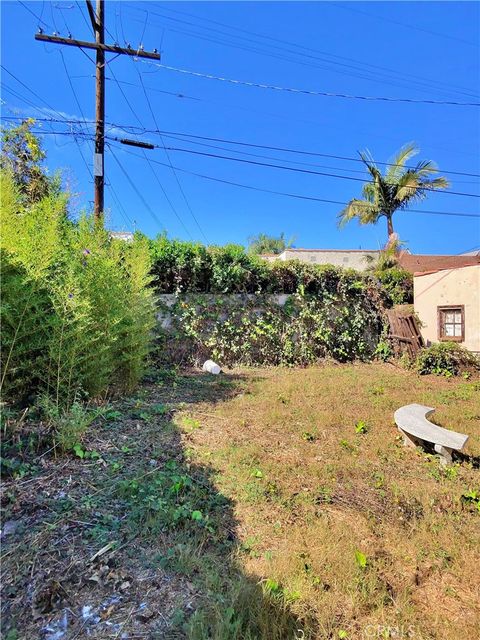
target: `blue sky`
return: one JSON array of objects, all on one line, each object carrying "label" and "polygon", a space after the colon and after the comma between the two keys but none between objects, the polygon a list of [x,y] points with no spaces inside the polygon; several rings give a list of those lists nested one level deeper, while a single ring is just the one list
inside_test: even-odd
[{"label": "blue sky", "polygon": [[[106,2],[106,40],[161,50],[163,65],[243,81],[324,92],[446,102],[479,102],[480,57],[479,52],[480,4],[470,2]],[[414,139],[422,149],[419,158],[434,159],[442,170],[480,175],[480,124],[479,107],[362,100],[274,91],[192,76],[120,56],[107,65],[106,122],[137,127],[128,137],[174,147],[362,179],[361,164],[337,158],[301,155],[195,139],[222,150],[141,131],[158,127],[163,130],[345,157],[357,157],[358,150],[368,148],[378,161],[387,161],[401,145]],[[297,247],[328,248],[377,248],[386,241],[386,226],[360,227],[354,222],[339,231],[335,218],[342,205],[290,198],[204,179],[170,167],[254,187],[343,202],[360,195],[360,181],[281,170],[177,151],[149,150],[150,166],[141,151],[112,143],[106,154],[108,226],[115,229],[131,229],[133,224],[152,237],[165,228],[170,236],[216,243],[245,243],[249,236],[261,232],[294,236]],[[66,118],[94,118],[94,65],[79,49],[36,42],[33,37],[41,17],[44,32],[91,39],[85,3],[67,2],[2,2],[2,64],[27,86],[28,90],[2,70],[2,115],[52,117],[46,103]],[[396,215],[395,228],[413,253],[459,253],[480,245],[480,219],[406,212]],[[44,135],[50,169],[63,168],[76,208],[91,207],[93,181],[80,155],[81,149],[89,167],[92,163],[92,143],[83,137]],[[413,207],[420,210],[479,214],[479,198],[440,193]],[[448,173],[452,191],[480,195],[479,177]],[[68,131],[68,124],[43,123],[44,131]],[[127,135],[109,126],[110,136]],[[241,155],[240,151],[276,159]],[[143,80],[151,107],[140,85]],[[117,160],[138,190],[132,187]]]}]

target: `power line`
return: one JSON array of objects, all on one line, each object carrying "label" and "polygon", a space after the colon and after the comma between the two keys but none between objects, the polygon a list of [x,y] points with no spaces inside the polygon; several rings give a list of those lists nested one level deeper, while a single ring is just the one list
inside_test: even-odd
[{"label": "power line", "polygon": [[128,226],[128,223],[133,229],[134,225],[129,217],[115,190],[112,184],[108,183],[106,185],[110,192],[116,204],[116,205]]},{"label": "power line", "polygon": [[[256,191],[305,200],[342,205],[348,204],[348,202],[325,199],[317,197],[266,189],[262,188],[235,182],[195,172],[175,166],[175,170],[184,173],[212,181]],[[480,219],[480,215],[466,213],[425,210],[409,209],[408,211],[417,213],[457,217],[478,218]],[[122,166],[120,167],[126,176],[132,187],[139,196],[148,210],[152,213],[158,223],[158,219],[144,199]],[[149,164],[154,163],[166,167],[170,167],[170,164],[140,156],[138,154],[125,150],[124,151],[137,158],[146,160]],[[47,133],[51,133],[55,135],[76,135],[69,132],[35,132],[40,134]],[[119,160],[115,157],[116,162],[120,165]],[[119,141],[115,137],[110,140]],[[111,142],[108,147],[113,148]]]},{"label": "power line", "polygon": [[398,102],[402,103],[443,105],[456,106],[480,106],[480,102],[439,101],[435,100],[404,98],[397,98],[381,96],[366,96],[329,92],[325,92],[287,87],[234,79],[183,69],[160,63],[141,61],[165,69],[186,75],[224,82],[237,85],[246,86],[277,91],[283,91],[291,93],[307,95],[369,101]]},{"label": "power line", "polygon": [[[286,160],[284,159],[277,158],[260,154],[255,154],[237,150],[226,147],[199,142],[190,138],[178,137],[181,134],[175,135],[163,135],[167,138],[172,139],[183,143],[187,142],[204,147],[218,149],[244,155],[283,162]],[[345,172],[355,173],[365,175],[365,170],[338,167],[334,167],[326,165],[322,165],[315,163],[297,162],[299,161],[288,160],[289,164],[294,164],[335,170],[339,170]],[[479,185],[478,181],[454,181],[458,184],[472,184]],[[358,161],[364,164],[362,160],[358,159]],[[399,165],[391,165],[395,167]],[[357,160],[353,158],[350,160]]]},{"label": "power line", "polygon": [[[209,23],[218,25],[233,31],[244,33],[273,42],[294,47],[301,50],[330,57],[339,60],[351,62],[383,71],[390,74],[393,73],[422,80],[426,80],[424,77],[409,73],[399,72],[393,69],[375,64],[363,62],[346,56],[330,53],[325,51],[299,44],[298,43],[241,28],[237,25],[233,26],[220,21],[214,20],[201,16],[165,6],[163,6],[162,10],[178,14],[186,15]],[[466,88],[439,81],[433,81],[439,84],[446,86],[451,86],[462,89]]]},{"label": "power line", "polygon": [[[4,91],[11,93],[14,97],[27,104],[36,110],[45,115],[45,108],[39,107],[29,99],[24,97],[23,95],[7,86],[2,82],[1,85]],[[32,118],[37,121],[41,121],[41,119],[34,115],[18,117],[0,115],[2,119],[20,120],[24,120],[27,118]],[[60,122],[66,122],[65,120],[53,120],[51,121]]]},{"label": "power line", "polygon": [[[204,101],[202,98],[186,95],[182,93],[178,92],[164,90],[153,87],[145,87],[150,91],[151,91],[180,98],[184,98],[193,100],[198,101]],[[122,80],[116,80],[120,84],[134,87],[139,88],[139,85],[134,83]],[[111,80],[112,78],[106,77],[107,80]]]},{"label": "power line", "polygon": [[[144,150],[143,152],[144,158],[149,165],[151,170],[155,177],[166,199],[174,214],[180,222],[190,237],[191,235],[169,197],[168,197],[164,188],[154,168]],[[111,73],[126,103],[130,110],[141,126],[143,126],[141,121],[136,112],[133,108],[125,93],[119,83],[112,69],[111,68]]]},{"label": "power line", "polygon": [[80,3],[78,0],[76,0],[76,4],[80,14],[82,17],[87,27],[88,31],[90,31],[91,27],[91,25],[88,21],[83,11],[82,10]]},{"label": "power line", "polygon": [[[391,84],[392,75],[415,78],[414,84],[422,84],[428,88],[432,88],[437,91],[449,92],[453,92],[474,97],[471,93],[466,93],[457,89],[465,89],[466,88],[439,81],[432,80],[410,73],[403,73],[387,67],[364,62],[344,56],[340,56],[316,49],[310,47],[306,47],[297,43],[276,38],[239,28],[238,26],[233,27],[227,24],[182,11],[177,10],[162,6],[162,10],[179,15],[184,15],[206,22],[220,26],[234,32],[233,34],[214,28],[171,17],[151,10],[150,14],[157,16],[206,30],[215,32],[227,37],[231,37],[259,45],[272,47],[272,48],[309,59],[317,60],[331,64],[355,70],[359,70],[364,73],[375,73],[381,76],[379,80],[367,76],[366,79]],[[282,46],[257,41],[238,34],[239,32],[243,33],[272,42],[280,43]],[[212,40],[228,46],[234,46],[245,49],[245,47],[240,47],[235,43],[228,43]],[[321,68],[325,68],[330,71],[342,73],[334,69],[317,65],[307,65]],[[198,35],[183,31],[183,33],[204,39],[206,38]],[[271,56],[273,54],[263,51],[253,50],[260,53]],[[336,60],[329,60],[324,57],[320,57],[311,53],[336,59]],[[448,89],[432,86],[432,84],[442,85]],[[355,77],[366,77],[355,74],[347,73],[347,75],[352,75]],[[283,58],[301,64],[298,60]],[[285,48],[285,45],[298,49]],[[134,7],[131,9],[141,10]],[[345,61],[346,62],[338,62],[337,60]],[[368,69],[361,69],[362,66]],[[403,78],[399,78],[403,83]],[[450,90],[448,87],[454,87]],[[380,70],[380,74],[376,70]],[[371,71],[368,68],[375,70]]]},{"label": "power line", "polygon": [[[82,160],[86,167],[87,171],[93,179],[93,175],[91,170],[84,156],[84,155],[77,138],[78,133],[76,136],[75,134],[74,140],[77,146],[81,156]],[[14,95],[18,96],[22,100],[23,100],[28,104],[29,104],[42,113],[45,112],[29,100],[25,98],[16,92],[15,92],[7,87],[5,87],[5,89]],[[60,122],[65,122],[65,120],[60,120]],[[33,93],[34,93],[30,88],[29,90]],[[23,120],[26,118],[20,118]],[[73,136],[73,132],[69,132],[72,134]],[[56,110],[50,109],[54,111]],[[41,132],[42,134],[45,132]],[[20,82],[18,79],[17,80]]]},{"label": "power line", "polygon": [[[326,66],[333,61],[326,61],[327,65],[308,61],[300,60],[284,55],[267,51],[254,47],[210,37],[183,29],[169,27],[170,32],[178,33],[216,44],[255,53],[279,60],[288,62],[310,68],[318,69],[378,83],[391,85],[423,92],[429,92],[433,91],[442,94],[455,94],[466,95],[469,97],[477,97],[470,93],[466,93],[462,91],[439,89],[435,87],[425,87],[417,81],[410,82],[410,84],[405,84],[406,81],[396,81],[390,76],[382,75],[377,73],[377,77],[364,74],[371,74],[372,72],[368,70],[360,69],[361,73],[356,73],[334,68]],[[334,63],[341,66],[356,68],[351,65],[339,63]],[[315,59],[322,60],[313,56],[306,56]],[[302,55],[295,52],[291,52],[295,55]]]},{"label": "power line", "polygon": [[[330,200],[317,197],[272,190],[262,188],[235,182],[204,174],[199,173],[184,169],[176,166],[175,169],[184,173],[212,181],[247,189],[277,195],[304,200],[342,205],[345,206],[349,202]],[[480,220],[480,215],[458,212],[450,212],[426,210],[408,209],[411,212],[425,214],[458,217],[476,218]],[[125,150],[125,152],[142,160],[142,156],[130,151]],[[151,159],[150,162],[164,166],[170,166],[160,161]]]},{"label": "power line", "polygon": [[[174,169],[166,147],[162,137],[160,133],[160,139],[167,158],[168,162],[175,177],[178,186],[181,192],[186,205],[200,232],[204,239],[208,245],[208,241],[202,228],[199,223],[197,218],[194,213],[190,205],[182,186],[180,181]],[[137,70],[144,94],[155,125],[158,131],[159,128],[158,123],[149,98],[144,85],[143,80],[141,73]]]},{"label": "power line", "polygon": [[[187,139],[173,135],[165,135],[166,138],[184,143],[187,142],[199,146],[221,150],[243,155],[282,162],[286,162],[285,158],[278,158],[266,155],[247,152],[247,151],[238,150],[228,147],[210,144],[187,138]],[[287,160],[289,164],[291,164],[321,168],[361,174],[365,176],[365,171],[358,169],[344,169],[341,167],[335,167],[313,163],[303,162],[291,160]]]},{"label": "power line", "polygon": [[[286,121],[291,122],[291,118],[284,114],[267,112],[257,109],[251,108],[237,104],[231,104],[227,102],[219,100],[200,98],[197,96],[187,95],[180,92],[175,93],[166,91],[152,87],[145,87],[150,91],[173,95],[178,98],[186,98],[200,102],[218,105],[223,109],[227,108],[249,112],[265,117],[269,119],[274,118],[279,118]],[[370,137],[388,140],[395,140],[387,136],[379,135],[378,132],[373,133],[363,130]],[[300,118],[296,118],[296,121],[310,125],[318,125],[319,123],[311,120],[307,120]],[[120,84],[138,87],[140,86],[137,84],[119,80]],[[450,149],[434,145],[430,145],[432,148],[450,152]],[[458,148],[453,152],[458,153]],[[359,161],[357,157],[354,161]],[[362,128],[357,130],[361,132]],[[111,80],[110,77],[105,79]]]},{"label": "power line", "polygon": [[[317,157],[324,157],[334,159],[354,162],[364,164],[362,160],[357,157],[345,156],[305,150],[283,147],[272,146],[210,136],[206,136],[174,131],[154,129],[149,129],[142,126],[138,127],[110,122],[105,122],[108,126],[122,130],[128,133],[134,134],[138,131],[138,134],[157,134],[169,138],[176,136],[224,143],[228,144],[248,147],[289,153]],[[84,124],[93,124],[93,121],[86,121],[82,123],[80,120],[65,119],[57,120],[54,118],[36,118],[36,120],[43,121]],[[480,174],[444,169],[442,168],[442,173],[471,177],[476,177],[480,178]],[[376,161],[376,164],[382,166],[398,166],[393,163]],[[6,118],[13,119],[23,119],[20,117],[7,116]],[[416,169],[407,165],[405,169]]]},{"label": "power line", "polygon": [[40,17],[25,4],[20,0],[18,0],[18,3],[22,6],[32,15],[37,19],[38,23],[38,25],[42,24],[46,27],[50,27],[50,25],[44,21],[43,21],[41,17]]},{"label": "power line", "polygon": [[176,216],[183,228],[192,241],[193,237],[181,218],[169,197],[159,178],[157,173],[154,169],[149,158],[148,159],[144,150],[143,152],[144,158],[146,159],[153,174],[161,189],[163,194],[175,216]]},{"label": "power line", "polygon": [[0,67],[33,95],[39,100],[45,104],[49,109],[61,117],[61,121],[65,122],[67,118],[64,118],[63,114],[55,109],[40,96],[16,76],[11,72],[2,64],[0,64]]},{"label": "power line", "polygon": [[[85,120],[85,116],[78,98],[65,62],[63,51],[59,51],[67,78],[68,82],[73,94],[75,100],[83,119]],[[77,145],[78,149],[88,173],[89,173],[92,179],[94,179],[92,171],[87,162],[85,158],[79,142],[75,136],[75,141]]]},{"label": "power line", "polygon": [[[269,150],[286,152],[296,154],[331,158],[340,160],[351,161],[363,164],[365,163],[359,158],[322,153],[296,149],[251,143],[215,137],[200,136],[198,135],[181,133],[177,132],[163,131],[163,133],[167,138],[169,134],[191,138],[213,141],[242,146],[264,149]],[[454,175],[461,175],[471,177],[480,177],[480,174],[468,173],[442,169],[442,173],[448,173]],[[383,166],[399,166],[395,164],[387,162],[376,162],[376,164]],[[406,169],[414,169],[414,167],[405,166]],[[157,133],[153,131],[151,132],[145,131],[145,133]]]},{"label": "power line", "polygon": [[154,220],[160,228],[164,227],[156,214],[147,202],[133,181],[130,176],[121,163],[111,148],[112,156],[116,162],[129,183],[143,204]]},{"label": "power line", "polygon": [[376,13],[371,13],[339,3],[333,2],[333,6],[349,11],[365,15],[371,18],[371,17],[398,25],[432,35],[445,38],[466,44],[471,46],[478,47],[478,43],[473,43],[463,39],[447,34],[442,33],[419,27],[420,26],[413,25],[381,16]]},{"label": "power line", "polygon": [[51,15],[55,30],[55,32],[60,33],[55,20],[53,8],[53,2],[50,2],[50,11]]},{"label": "power line", "polygon": [[[291,171],[295,172],[336,178],[365,183],[364,179],[351,176],[342,176],[338,174],[334,174],[292,167],[270,163],[263,163],[251,160],[241,158],[237,158],[193,150],[174,147],[166,147],[170,151],[183,152],[202,156],[238,162],[254,165]],[[468,197],[480,198],[480,194],[474,194],[452,191],[438,191],[434,188],[424,187],[425,190],[452,195]]]},{"label": "power line", "polygon": [[[60,13],[61,17],[66,29],[66,34],[71,34],[71,30],[68,25],[63,12],[64,8],[60,5],[58,3],[55,7]],[[69,6],[65,6],[65,9],[69,9],[73,8],[73,4]],[[53,6],[52,8],[52,14],[53,12]]]},{"label": "power line", "polygon": [[[167,147],[159,145],[153,145],[154,148],[170,151],[183,152],[218,159],[220,159],[273,168],[295,172],[342,179],[365,183],[365,179],[355,177],[304,169],[269,163],[262,163],[260,162],[216,154],[175,147]],[[425,186],[423,190],[451,195],[480,198],[480,194],[472,194],[463,192],[449,191],[441,191],[434,188]],[[122,143],[121,139],[115,136],[105,136],[104,138]],[[70,135],[70,132],[47,132],[59,135]]]}]

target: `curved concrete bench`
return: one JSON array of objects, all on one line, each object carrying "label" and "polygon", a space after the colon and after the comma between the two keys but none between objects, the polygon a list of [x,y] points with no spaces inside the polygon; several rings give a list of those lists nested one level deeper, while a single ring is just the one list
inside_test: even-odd
[{"label": "curved concrete bench", "polygon": [[402,407],[397,410],[394,415],[395,423],[404,437],[404,445],[415,447],[422,443],[418,441],[426,441],[434,444],[435,451],[439,454],[442,464],[452,463],[452,450],[462,450],[468,440],[468,436],[442,428],[432,423],[427,419],[436,409],[418,404],[411,404]]}]

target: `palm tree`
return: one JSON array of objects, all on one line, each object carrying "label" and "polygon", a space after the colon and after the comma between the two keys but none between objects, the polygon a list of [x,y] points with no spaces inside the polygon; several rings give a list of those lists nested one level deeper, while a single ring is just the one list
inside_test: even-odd
[{"label": "palm tree", "polygon": [[360,152],[360,156],[366,166],[372,180],[363,186],[363,199],[352,199],[348,204],[339,214],[339,227],[356,218],[362,224],[376,224],[381,217],[387,218],[387,228],[390,243],[393,239],[394,234],[393,221],[393,214],[398,210],[404,209],[411,203],[425,198],[430,191],[449,188],[449,182],[442,176],[432,177],[439,172],[436,166],[432,161],[420,161],[413,167],[406,167],[407,162],[420,151],[414,142],[403,146],[391,161],[383,175],[378,169],[369,151]]},{"label": "palm tree", "polygon": [[283,232],[278,236],[270,236],[264,233],[260,233],[256,236],[249,237],[249,241],[248,252],[252,254],[260,254],[267,253],[280,254],[286,249],[292,246],[294,239],[293,237],[287,241]]}]

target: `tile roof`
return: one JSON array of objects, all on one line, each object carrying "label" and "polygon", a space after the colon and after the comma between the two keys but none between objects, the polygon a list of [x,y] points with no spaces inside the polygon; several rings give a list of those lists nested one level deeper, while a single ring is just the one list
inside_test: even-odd
[{"label": "tile roof", "polygon": [[430,272],[448,269],[453,269],[480,264],[480,256],[464,255],[419,255],[400,252],[398,259],[400,266],[411,273],[417,273]]},{"label": "tile roof", "polygon": [[380,250],[362,249],[358,250],[348,249],[314,249],[292,248],[288,248],[284,251],[295,252],[306,252],[313,253],[317,252],[324,253],[380,253]]}]

